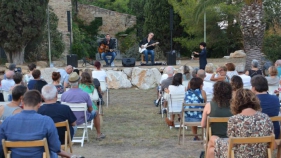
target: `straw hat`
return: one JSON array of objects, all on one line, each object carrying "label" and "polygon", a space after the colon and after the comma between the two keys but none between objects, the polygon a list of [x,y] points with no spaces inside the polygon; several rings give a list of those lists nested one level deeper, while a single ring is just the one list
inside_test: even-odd
[{"label": "straw hat", "polygon": [[68,81],[72,83],[78,82],[80,80],[80,76],[75,72],[72,72],[69,76]]}]

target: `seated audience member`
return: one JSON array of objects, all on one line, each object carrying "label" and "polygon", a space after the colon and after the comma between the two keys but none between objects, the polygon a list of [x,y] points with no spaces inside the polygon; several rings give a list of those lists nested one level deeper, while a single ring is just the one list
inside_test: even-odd
[{"label": "seated audience member", "polygon": [[21,112],[22,110],[20,106],[21,105],[21,101],[23,97],[23,96],[27,90],[27,87],[26,87],[22,85],[19,85],[15,87],[14,88],[12,91],[12,101],[9,103],[5,105],[1,105],[0,108],[0,120],[4,120],[8,117],[17,113]]},{"label": "seated audience member", "polygon": [[[255,75],[257,76],[252,77],[251,82],[252,86],[252,90],[256,95],[260,101],[261,109],[262,107],[262,112],[268,115],[269,117],[278,116],[280,110],[280,106],[279,99],[277,96],[268,94],[268,83],[264,76],[259,75]],[[279,138],[280,132],[280,127],[279,122],[273,122],[274,128],[275,137],[276,139]]]},{"label": "seated audience member", "polygon": [[241,88],[243,88],[243,84],[242,80],[240,76],[235,75],[231,78],[231,82],[230,82],[232,89],[232,94],[235,95],[236,91]]},{"label": "seated audience member", "polygon": [[22,79],[23,77],[21,73],[15,73],[15,75],[13,77],[14,83],[15,81],[15,85],[13,87],[12,86],[10,90],[13,90],[14,87],[18,85],[22,85]]},{"label": "seated audience member", "polygon": [[92,78],[97,78],[100,82],[103,81],[107,82],[107,75],[105,71],[101,69],[101,63],[99,61],[95,61],[94,66],[95,68],[92,72]]},{"label": "seated audience member", "polygon": [[[168,78],[163,80],[161,83],[161,91],[163,91],[167,88],[172,84],[174,72],[174,68],[171,66],[167,66],[165,69],[165,71],[168,76]],[[164,96],[163,96],[165,100],[168,98],[168,94],[166,93],[164,93]],[[163,106],[166,107],[167,107],[167,101],[164,101],[164,102]],[[161,114],[161,111],[158,113]]]},{"label": "seated audience member", "polygon": [[[206,127],[208,115],[210,117],[228,117],[232,116],[232,114],[230,108],[230,101],[232,97],[232,89],[230,84],[226,82],[220,81],[219,81],[214,84],[214,95],[211,102],[205,105],[202,117],[201,124],[202,127]],[[227,123],[212,123],[210,126],[212,130],[212,135],[215,135],[221,138],[227,138]]]},{"label": "seated audience member", "polygon": [[250,80],[251,82],[251,77],[245,74],[245,66],[241,65],[237,65],[239,66],[236,66],[236,69],[243,82],[243,87],[246,88],[250,88],[251,85]]},{"label": "seated audience member", "polygon": [[193,78],[197,77],[197,73],[199,69],[200,68],[195,67],[197,68],[194,68],[191,74],[192,78]]},{"label": "seated audience member", "polygon": [[57,72],[59,72],[61,76],[60,82],[61,84],[64,88],[68,88],[69,87],[68,80],[69,74],[71,74],[73,70],[73,67],[70,65],[67,66],[63,69],[58,69]]},{"label": "seated audience member", "polygon": [[[44,115],[48,116],[52,119],[54,123],[62,122],[68,120],[71,138],[72,139],[74,134],[75,134],[74,128],[77,129],[76,124],[76,118],[69,106],[58,103],[57,102],[57,94],[58,94],[57,90],[55,86],[51,84],[48,84],[43,87],[41,92],[44,100],[45,101],[43,105],[39,108],[38,113]],[[57,128],[58,133],[61,144],[64,144],[65,140],[65,134],[66,128],[62,127],[63,128]]]},{"label": "seated audience member", "polygon": [[29,81],[33,79],[34,79],[32,75],[33,70],[37,69],[36,68],[36,65],[33,63],[29,64],[28,65],[29,73],[24,75],[24,83],[27,84],[28,84]]},{"label": "seated audience member", "polygon": [[281,78],[281,60],[279,59],[280,60],[276,60],[275,65],[275,66],[277,69],[278,73],[278,77]]},{"label": "seated audience member", "polygon": [[[174,75],[173,80],[171,85],[169,85],[169,87],[165,89],[165,92],[170,95],[170,94],[173,95],[181,94],[184,95],[186,90],[185,91],[185,86],[182,85],[182,73],[178,73]],[[166,118],[166,123],[170,126],[174,126],[174,120],[175,114],[174,114],[170,116],[171,120],[167,117]],[[171,101],[169,96],[167,99],[167,101]],[[174,107],[169,107],[169,109],[173,108]],[[180,117],[179,118],[180,120]]]},{"label": "seated audience member", "polygon": [[72,73],[71,73],[68,79],[68,81],[70,84],[71,88],[67,91],[62,94],[61,99],[62,102],[75,103],[87,103],[88,110],[86,114],[86,116],[84,115],[84,112],[74,112],[75,115],[77,119],[76,124],[79,125],[85,123],[85,117],[86,117],[87,123],[93,119],[94,119],[94,125],[96,129],[97,133],[97,140],[100,140],[106,137],[100,130],[100,119],[98,114],[97,111],[93,110],[92,106],[92,102],[90,97],[88,93],[85,92],[79,88],[80,78],[80,76],[76,75],[78,74],[74,72]]},{"label": "seated audience member", "polygon": [[[13,76],[16,69],[16,64],[11,63],[8,68],[8,69],[5,73],[3,77],[3,79],[7,79],[6,74],[8,72],[13,72]],[[11,76],[10,78],[12,78]]]},{"label": "seated audience member", "polygon": [[76,72],[79,76],[80,74],[80,73],[79,69],[74,69],[73,72]]},{"label": "seated audience member", "polygon": [[[101,90],[100,83],[98,79],[97,78],[93,78],[93,83],[98,92],[99,98],[101,99],[102,105],[104,104],[103,99],[102,97],[103,93]],[[87,72],[90,76],[92,72],[92,70],[88,69],[85,69],[84,72]],[[99,105],[99,101],[98,100],[97,105]]]},{"label": "seated audience member", "polygon": [[256,75],[263,75],[262,70],[261,70],[257,67],[259,67],[259,61],[255,59],[253,59],[251,63],[251,69],[245,72],[245,74],[251,77],[255,76]]},{"label": "seated audience member", "polygon": [[[189,81],[191,78],[190,70],[188,66],[186,65],[184,65],[183,68],[184,68],[183,71],[183,81]],[[161,83],[161,82],[160,81],[160,83]]]},{"label": "seated audience member", "polygon": [[227,68],[225,66],[221,66],[217,69],[216,73],[213,74],[210,79],[212,81],[222,81],[229,82],[230,80],[230,79],[227,75]]},{"label": "seated audience member", "polygon": [[[228,123],[227,137],[257,137],[270,136],[273,132],[273,125],[268,115],[260,112],[261,108],[259,103],[259,99],[256,97],[254,93],[247,89],[238,89],[234,97],[231,101],[231,111],[234,116],[230,117]],[[257,144],[238,144],[234,145],[234,153],[235,157],[244,158],[254,157],[267,158],[267,143],[259,143]],[[228,139],[219,138],[218,136],[213,135],[210,139],[208,146],[208,150],[207,156],[208,158],[219,157],[227,157],[228,151]]]},{"label": "seated audience member", "polygon": [[210,81],[205,81],[204,79],[206,76],[206,74],[204,70],[200,69],[199,71],[198,69],[197,76],[197,77],[201,78],[203,81],[203,89],[206,93],[207,98],[207,102],[210,102],[212,98],[213,94],[213,88],[214,82]]},{"label": "seated audience member", "polygon": [[[1,124],[0,135],[0,140],[4,139],[8,141],[28,141],[41,140],[45,137],[47,140],[51,158],[56,158],[58,154],[63,157],[70,157],[75,155],[60,150],[61,146],[55,125],[53,121],[50,117],[37,114],[37,110],[38,110],[41,104],[41,99],[42,101],[41,94],[36,90],[30,90],[24,94],[23,98],[24,110],[21,112],[5,119],[5,121]],[[15,158],[30,157],[34,157],[38,158],[43,156],[44,148],[42,147],[30,147],[28,148],[10,148],[11,152],[11,157]],[[0,150],[3,152],[2,141],[1,142]]]},{"label": "seated audience member", "polygon": [[41,90],[43,86],[47,85],[47,82],[41,79],[41,71],[37,69],[35,69],[34,71],[33,69],[32,75],[34,79],[29,81],[28,84],[28,86],[27,84],[29,90],[38,90],[41,94]]},{"label": "seated audience member", "polygon": [[61,77],[60,72],[53,72],[52,75],[52,80],[53,80],[52,84],[56,87],[58,94],[60,94],[64,93],[65,89],[61,83],[60,82]]},{"label": "seated audience member", "polygon": [[[203,84],[203,80],[201,78],[195,77],[196,78],[192,78],[189,83],[189,88],[186,93],[185,96],[185,100],[184,98],[185,103],[205,103],[206,101],[206,93],[203,89],[202,91]],[[201,122],[202,116],[202,112],[192,111],[186,111],[185,114],[185,122]],[[197,126],[193,126],[192,128],[192,132],[193,134],[197,134]],[[203,108],[201,107],[191,106],[187,106],[184,108],[188,108],[192,109],[197,108]],[[199,140],[199,137],[195,135],[194,140]]]},{"label": "seated audience member", "polygon": [[[92,79],[89,73],[85,72],[83,72],[81,76],[81,80],[79,86],[80,89],[89,94],[94,93],[95,87],[92,81]],[[94,110],[98,110],[98,107],[94,104],[96,103],[92,102],[93,108]]]},{"label": "seated audience member", "polygon": [[279,79],[278,74],[278,72],[275,66],[272,66],[268,68],[269,76],[267,77],[265,77],[268,82],[268,86],[279,86],[280,77]]},{"label": "seated audience member", "polygon": [[3,91],[9,92],[11,88],[12,87],[16,84],[15,83],[13,79],[14,73],[13,71],[8,71],[4,74],[6,74],[6,79],[1,80],[1,87]]},{"label": "seated audience member", "polygon": [[225,65],[227,69],[227,75],[229,78],[230,79],[233,77],[231,76],[238,75],[237,71],[235,69],[235,65],[232,63],[226,63]]},{"label": "seated audience member", "polygon": [[205,67],[206,77],[205,76],[204,81],[212,81],[210,79],[214,72],[214,65],[212,63],[208,63]]}]

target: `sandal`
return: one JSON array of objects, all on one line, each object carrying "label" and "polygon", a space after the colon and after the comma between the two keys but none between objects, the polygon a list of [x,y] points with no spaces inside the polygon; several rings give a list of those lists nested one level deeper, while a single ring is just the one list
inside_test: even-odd
[{"label": "sandal", "polygon": [[99,137],[98,137],[95,139],[100,141],[106,137],[106,135],[102,133],[101,133]]},{"label": "sandal", "polygon": [[167,116],[165,120],[168,126],[174,126],[174,122],[172,121],[171,121]]}]

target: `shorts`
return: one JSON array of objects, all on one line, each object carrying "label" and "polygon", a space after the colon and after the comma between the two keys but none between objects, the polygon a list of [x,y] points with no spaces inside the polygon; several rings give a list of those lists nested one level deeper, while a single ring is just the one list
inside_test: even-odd
[{"label": "shorts", "polygon": [[97,112],[94,110],[93,109],[90,115],[87,119],[87,123],[88,122],[92,120],[97,116]]}]

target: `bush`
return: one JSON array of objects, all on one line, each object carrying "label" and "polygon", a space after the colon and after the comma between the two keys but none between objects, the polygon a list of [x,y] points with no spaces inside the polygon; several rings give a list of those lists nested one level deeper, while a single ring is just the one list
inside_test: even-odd
[{"label": "bush", "polygon": [[270,35],[266,37],[265,37],[263,45],[263,52],[267,57],[269,59],[274,62],[278,59],[281,59],[280,51],[281,49],[281,36],[277,35]]}]

